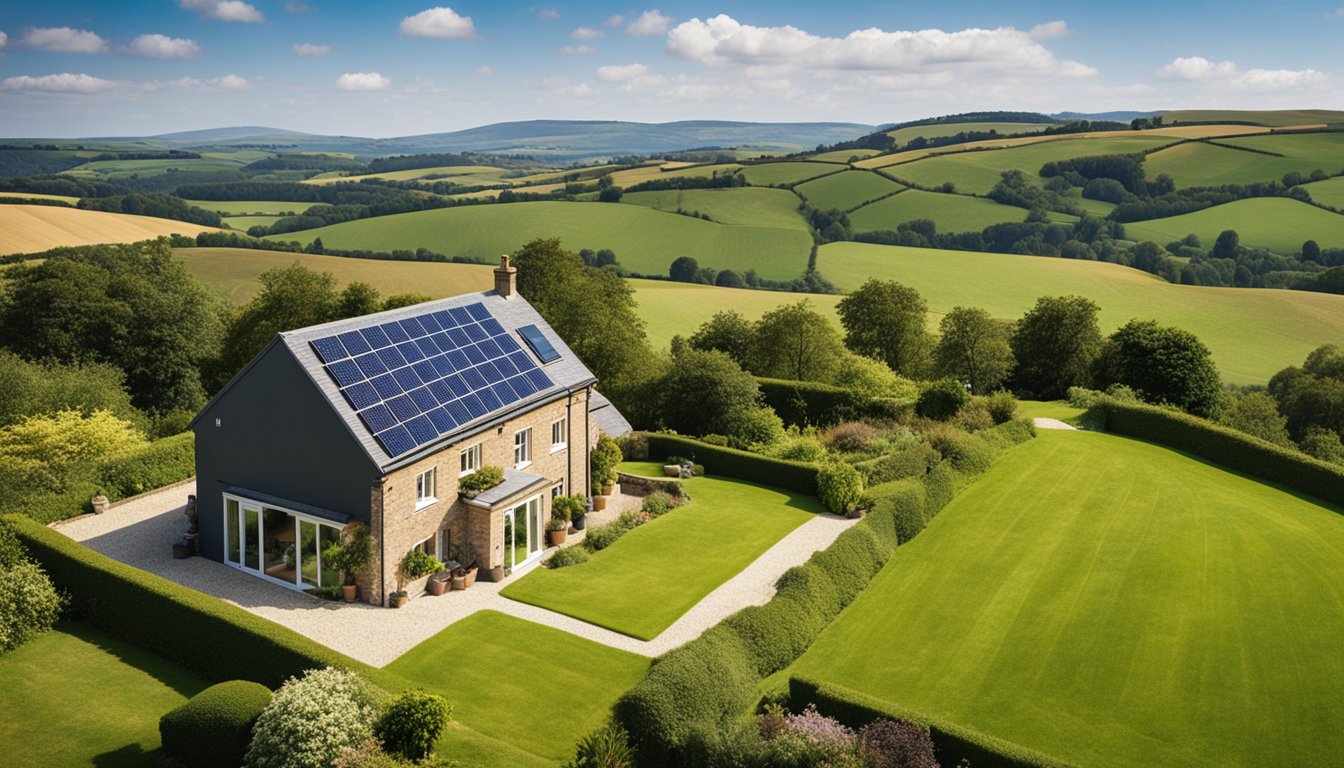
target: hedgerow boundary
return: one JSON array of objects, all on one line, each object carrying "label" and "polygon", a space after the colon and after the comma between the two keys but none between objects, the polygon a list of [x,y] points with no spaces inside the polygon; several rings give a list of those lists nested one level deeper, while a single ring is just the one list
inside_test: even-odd
[{"label": "hedgerow boundary", "polygon": [[[680,767],[687,745],[750,713],[759,702],[761,681],[795,661],[838,613],[858,596],[901,544],[914,536],[961,490],[988,466],[970,463],[959,469],[947,458],[925,476],[889,483],[869,491],[872,506],[865,519],[844,532],[826,549],[815,553],[805,564],[787,570],[776,583],[777,593],[768,603],[740,610],[692,641],[655,659],[644,679],[615,704],[615,718],[631,735],[641,767],[652,768]],[[1031,424],[1016,420],[966,438],[983,444],[983,452],[993,457],[1035,436]],[[977,743],[974,751],[944,739],[946,746],[939,759],[955,765],[963,754],[997,754],[995,743]],[[735,476],[732,465],[717,472]],[[704,457],[707,471],[714,472],[708,457]],[[652,434],[649,451],[656,451]]]}]

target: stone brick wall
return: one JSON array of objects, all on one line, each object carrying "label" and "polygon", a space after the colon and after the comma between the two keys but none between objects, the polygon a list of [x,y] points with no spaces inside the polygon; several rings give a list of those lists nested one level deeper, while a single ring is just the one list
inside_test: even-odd
[{"label": "stone brick wall", "polygon": [[[388,474],[371,502],[371,517],[374,540],[374,564],[368,577],[361,582],[362,592],[373,604],[386,604],[387,594],[398,588],[397,570],[402,558],[416,544],[434,536],[439,531],[445,531],[443,559],[448,559],[459,546],[466,561],[475,558],[483,571],[503,564],[503,509],[489,512],[459,502],[458,486],[461,451],[480,443],[482,464],[514,469],[514,441],[517,431],[532,428],[531,464],[519,469],[548,478],[553,483],[565,481],[565,494],[588,494],[588,450],[597,439],[597,426],[588,418],[587,442],[584,442],[587,393],[582,391],[515,417],[500,426],[453,444],[426,458]],[[436,502],[417,511],[417,476],[432,467],[436,472]],[[553,451],[551,423],[568,415],[567,448]],[[544,519],[550,516],[550,486],[541,489]]]}]

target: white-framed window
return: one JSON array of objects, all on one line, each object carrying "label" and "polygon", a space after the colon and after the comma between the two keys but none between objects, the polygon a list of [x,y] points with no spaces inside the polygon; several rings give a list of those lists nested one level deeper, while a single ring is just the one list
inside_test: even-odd
[{"label": "white-framed window", "polygon": [[568,431],[567,417],[563,417],[551,424],[551,453],[562,451],[567,447]]},{"label": "white-framed window", "polygon": [[531,464],[532,454],[532,441],[531,428],[527,428],[516,432],[514,438],[514,463],[516,469],[520,469]]},{"label": "white-framed window", "polygon": [[550,494],[552,499],[565,495],[565,481],[562,479],[553,485],[552,485]]},{"label": "white-framed window", "polygon": [[438,502],[436,494],[436,473],[435,468],[431,468],[417,475],[416,480],[417,499],[416,504],[417,511]]},{"label": "white-framed window", "polygon": [[459,476],[465,476],[481,468],[481,444],[479,443],[464,449],[460,453],[460,469]]}]

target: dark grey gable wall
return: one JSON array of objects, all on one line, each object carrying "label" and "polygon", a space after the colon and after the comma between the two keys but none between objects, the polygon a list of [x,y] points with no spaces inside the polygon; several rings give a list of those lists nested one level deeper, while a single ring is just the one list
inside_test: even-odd
[{"label": "dark grey gable wall", "polygon": [[195,425],[198,503],[202,553],[215,560],[223,559],[222,488],[238,486],[345,514],[368,522],[370,487],[382,474],[310,378],[282,344],[272,343],[231,386],[200,414]]}]

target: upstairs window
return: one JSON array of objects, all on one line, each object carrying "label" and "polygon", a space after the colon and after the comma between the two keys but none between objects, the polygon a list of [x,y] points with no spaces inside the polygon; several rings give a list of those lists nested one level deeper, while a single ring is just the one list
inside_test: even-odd
[{"label": "upstairs window", "polygon": [[563,450],[567,447],[567,437],[568,429],[567,418],[562,418],[552,423],[551,428],[551,452],[557,452]]},{"label": "upstairs window", "polygon": [[479,443],[468,448],[464,449],[460,452],[460,469],[459,476],[465,476],[481,468],[481,445]]},{"label": "upstairs window", "polygon": [[436,489],[436,472],[433,467],[416,476],[417,501],[416,506],[418,510],[437,502]]},{"label": "upstairs window", "polygon": [[514,463],[517,470],[531,464],[531,459],[532,455],[531,448],[531,427],[515,433],[514,444]]}]

